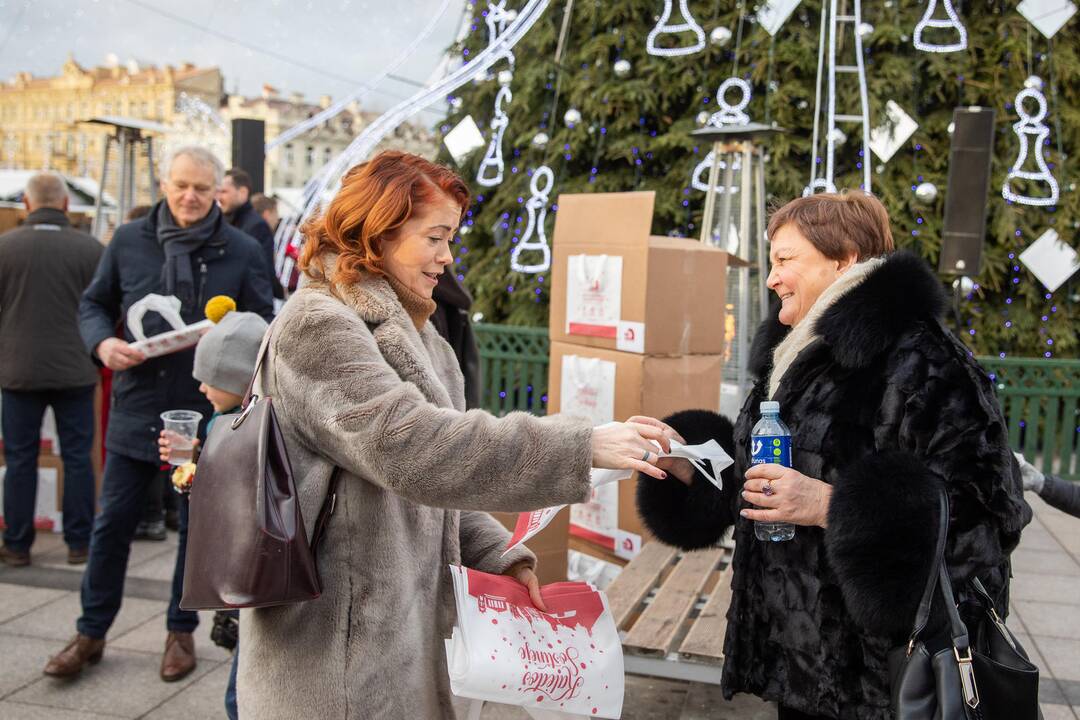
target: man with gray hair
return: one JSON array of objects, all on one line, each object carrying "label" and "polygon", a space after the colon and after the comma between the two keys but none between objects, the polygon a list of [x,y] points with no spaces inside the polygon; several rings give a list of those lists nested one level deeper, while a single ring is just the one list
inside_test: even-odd
[{"label": "man with gray hair", "polygon": [[[251,311],[269,320],[273,312],[270,278],[257,241],[228,225],[214,200],[224,172],[220,161],[202,147],[182,147],[172,153],[160,183],[163,197],[144,218],[119,226],[80,305],[80,333],[91,358],[114,371],[112,402],[106,436],[106,457],[100,511],[93,525],[90,555],[81,588],[82,616],[76,621],[77,634],[44,668],[46,675],[69,678],[102,657],[106,635],[120,609],[130,548],[148,487],[156,480],[159,467],[157,440],[162,427],[161,412],[179,409],[202,412],[201,437],[212,410],[192,376],[194,348],[148,359],[130,344],[134,339],[125,325],[126,314],[134,303],[151,293],[178,298],[181,318],[188,324],[203,320],[206,300],[221,295],[232,297],[240,311]],[[198,624],[198,613],[180,610],[187,528],[187,501],[181,498],[179,544],[166,623],[167,635],[159,676],[167,682],[182,679],[196,667],[192,633]],[[143,319],[143,330],[148,337],[172,329],[162,318],[149,312]],[[124,328],[122,337],[116,337],[117,324]]]},{"label": "man with gray hair", "polygon": [[43,417],[48,407],[53,409],[64,468],[63,509],[63,532],[70,564],[86,563],[94,512],[94,476],[90,459],[94,434],[94,395],[99,373],[83,349],[77,322],[79,299],[93,276],[104,248],[93,237],[72,228],[67,215],[68,197],[65,181],[51,172],[32,175],[22,196],[29,214],[23,225],[0,236],[0,376],[2,428],[5,462],[3,513],[6,525],[0,559],[10,566],[28,566],[35,533],[33,520],[38,488],[38,461]]}]

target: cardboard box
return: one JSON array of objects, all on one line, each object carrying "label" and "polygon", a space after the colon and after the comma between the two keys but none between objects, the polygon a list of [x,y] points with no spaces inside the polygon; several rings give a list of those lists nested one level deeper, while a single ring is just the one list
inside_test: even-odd
[{"label": "cardboard box", "polygon": [[[643,355],[592,348],[560,342],[551,342],[549,372],[549,414],[564,412],[588,416],[597,424],[612,421],[624,421],[635,414],[662,418],[680,410],[693,409],[719,410],[722,361],[721,355],[691,355],[676,357]],[[636,510],[634,480],[625,480],[596,489],[596,501],[585,508],[576,505],[574,516],[581,522],[571,521],[570,533],[603,547],[620,557],[631,558],[640,550],[644,529]]]},{"label": "cardboard box", "polygon": [[692,239],[650,236],[655,192],[572,194],[560,196],[553,240],[550,313],[550,340],[651,355],[719,354],[724,352],[727,267],[746,264],[723,251]]},{"label": "cardboard box", "polygon": [[[569,517],[569,508],[565,508],[552,519],[549,525],[524,544],[538,557],[537,574],[541,584],[565,581],[567,573],[567,560]],[[518,513],[493,512],[491,514],[510,531],[514,530],[518,517]]]}]

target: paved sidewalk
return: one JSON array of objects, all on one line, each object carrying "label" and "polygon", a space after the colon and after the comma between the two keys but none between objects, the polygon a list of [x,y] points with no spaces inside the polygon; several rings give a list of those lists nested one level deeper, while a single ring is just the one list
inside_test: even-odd
[{"label": "paved sidewalk", "polygon": [[[165,615],[175,551],[175,532],[164,542],[136,542],[133,547],[124,605],[110,636],[103,662],[85,671],[77,681],[59,681],[40,674],[48,656],[58,651],[74,632],[74,622],[79,613],[78,589],[82,570],[65,564],[66,550],[58,536],[40,533],[33,551],[34,565],[29,568],[0,568],[0,718],[7,720],[91,720],[107,718],[195,720],[224,717],[223,698],[229,670],[229,655],[209,642],[210,614],[205,612],[195,640],[199,666],[186,680],[168,685],[159,679],[158,670],[165,637]],[[1046,720],[1080,720],[1080,520],[1056,511],[1029,493],[1028,499],[1037,514],[1014,557],[1013,607],[1009,622],[1042,671],[1041,698]],[[741,696],[728,704],[715,686],[629,676],[623,717],[627,720],[773,720],[776,710],[755,698]],[[483,720],[523,720],[527,716],[520,709],[487,707]]]}]

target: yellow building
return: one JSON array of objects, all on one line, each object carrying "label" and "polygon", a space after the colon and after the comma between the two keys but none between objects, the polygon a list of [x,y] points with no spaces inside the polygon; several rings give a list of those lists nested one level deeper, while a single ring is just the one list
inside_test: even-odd
[{"label": "yellow building", "polygon": [[28,169],[50,169],[73,175],[98,177],[100,173],[104,140],[109,131],[107,127],[80,123],[93,117],[112,116],[144,119],[171,125],[178,111],[178,99],[184,94],[201,100],[211,107],[217,107],[223,96],[223,80],[219,68],[199,68],[189,63],[176,67],[139,66],[133,62],[84,69],[70,55],[58,76],[41,78],[22,71],[8,82],[0,83],[0,164],[7,168]]}]

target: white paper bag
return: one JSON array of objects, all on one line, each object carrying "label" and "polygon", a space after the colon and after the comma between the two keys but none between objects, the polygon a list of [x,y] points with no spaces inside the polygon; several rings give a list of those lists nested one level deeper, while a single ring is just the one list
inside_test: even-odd
[{"label": "white paper bag", "polygon": [[554,583],[540,589],[549,612],[542,612],[532,605],[525,587],[511,578],[451,565],[458,619],[450,639],[445,644],[451,689],[458,696],[524,707],[606,718],[620,717],[624,690],[624,671],[620,639],[604,595],[586,583]]},{"label": "white paper bag", "polygon": [[622,256],[594,255],[573,255],[568,257],[567,288],[566,334],[616,339],[621,313]]},{"label": "white paper bag", "polygon": [[[182,303],[174,296],[163,296],[155,294],[148,294],[132,305],[128,310],[127,319],[128,328],[136,340],[131,347],[141,352],[147,357],[155,357],[195,346],[203,335],[215,324],[211,320],[206,320],[186,326],[179,313]],[[142,323],[143,316],[151,310],[158,313],[175,329],[147,338],[144,333]]]}]

